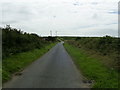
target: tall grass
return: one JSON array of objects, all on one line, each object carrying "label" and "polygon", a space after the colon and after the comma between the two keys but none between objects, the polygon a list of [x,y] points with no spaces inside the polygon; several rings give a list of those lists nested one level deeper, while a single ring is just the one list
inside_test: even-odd
[{"label": "tall grass", "polygon": [[95,82],[93,88],[118,88],[118,72],[114,70],[112,70],[103,65],[98,59],[99,58],[95,58],[91,57],[84,52],[83,50],[71,45],[67,44],[65,44],[65,47],[69,53],[72,57],[74,61],[78,68],[79,69],[82,71],[83,75],[87,77],[90,80],[95,80]]},{"label": "tall grass", "polygon": [[56,44],[54,43],[52,44],[51,44],[47,46],[46,46],[43,48],[39,49],[35,49],[31,51],[25,52],[10,56],[10,57],[4,59],[2,63],[3,63],[2,66],[3,66],[2,69],[2,77],[3,83],[9,80],[12,76],[12,74],[23,69],[34,61],[36,60],[45,53],[52,47]]}]

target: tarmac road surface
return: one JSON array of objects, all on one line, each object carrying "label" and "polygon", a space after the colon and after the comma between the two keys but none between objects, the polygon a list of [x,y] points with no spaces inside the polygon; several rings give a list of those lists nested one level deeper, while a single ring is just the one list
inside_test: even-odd
[{"label": "tarmac road surface", "polygon": [[82,81],[82,76],[79,71],[78,71],[71,58],[68,54],[64,47],[63,46],[63,42],[59,43],[55,46],[39,59],[34,62],[21,72],[22,74],[23,75],[15,76],[14,75],[13,79],[3,85],[3,88],[85,88],[86,86]]}]

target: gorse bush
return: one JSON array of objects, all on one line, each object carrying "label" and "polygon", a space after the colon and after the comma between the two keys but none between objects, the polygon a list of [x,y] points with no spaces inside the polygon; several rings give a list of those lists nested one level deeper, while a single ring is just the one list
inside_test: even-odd
[{"label": "gorse bush", "polygon": [[15,28],[11,28],[10,25],[6,25],[6,26],[5,28],[1,28],[2,30],[2,47],[3,45],[2,49],[2,53],[3,59],[11,55],[18,53],[29,51],[34,49],[38,49],[42,48],[47,44],[48,44],[50,40],[46,40],[45,38],[40,37],[36,34],[32,33],[32,34],[27,33],[20,30],[18,30]]}]

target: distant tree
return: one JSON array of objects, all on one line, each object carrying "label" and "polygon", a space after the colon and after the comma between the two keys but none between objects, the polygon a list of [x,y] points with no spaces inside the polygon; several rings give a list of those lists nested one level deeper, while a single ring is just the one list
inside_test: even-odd
[{"label": "distant tree", "polygon": [[75,41],[76,39],[76,41],[81,39],[81,37],[76,37]]}]

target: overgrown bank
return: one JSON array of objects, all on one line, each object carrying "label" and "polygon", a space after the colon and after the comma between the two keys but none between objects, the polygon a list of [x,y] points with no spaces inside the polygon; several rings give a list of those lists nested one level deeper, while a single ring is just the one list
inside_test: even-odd
[{"label": "overgrown bank", "polygon": [[72,45],[68,44],[65,44],[65,47],[70,55],[71,55],[74,61],[78,68],[79,69],[82,71],[83,75],[87,77],[90,80],[94,80],[95,82],[93,87],[96,88],[118,88],[118,72],[116,70],[112,70],[108,68],[100,62],[101,61],[97,59],[99,58],[94,58],[86,54],[84,50],[76,47]]},{"label": "overgrown bank", "polygon": [[3,82],[5,82],[11,78],[13,73],[17,72],[23,69],[32,62],[37,59],[50,49],[50,48],[54,46],[56,42],[56,37],[41,37],[38,35],[34,33],[30,33],[24,32],[15,28],[10,27],[10,25],[5,26],[7,27],[1,28],[0,29],[1,31],[2,29],[2,78]]},{"label": "overgrown bank", "polygon": [[16,54],[4,59],[2,63],[3,63],[2,66],[2,77],[3,83],[7,81],[11,78],[14,73],[24,69],[24,68],[30,64],[34,61],[38,59],[39,58],[55,45],[55,43],[51,44],[50,44],[46,46],[43,48],[39,49],[35,49],[31,51],[20,53]]},{"label": "overgrown bank", "polygon": [[3,59],[9,56],[19,53],[29,51],[36,49],[40,49],[49,44],[56,41],[56,38],[54,37],[41,37],[38,35],[34,33],[30,33],[24,32],[23,31],[19,29],[13,28],[9,25],[5,25],[7,26],[5,28],[0,28],[1,29],[2,29],[2,47],[3,45],[2,50],[2,57]]},{"label": "overgrown bank", "polygon": [[103,36],[105,37],[78,37],[73,39],[75,40],[68,40],[68,43],[73,45],[79,48],[82,48],[89,52],[90,54],[95,55],[96,53],[105,58],[101,59],[103,63],[107,66],[112,69],[112,68],[115,69],[120,70],[120,59],[119,61],[120,57],[119,53],[120,51],[120,46],[119,48],[120,43],[120,39],[118,38],[107,36]]}]

